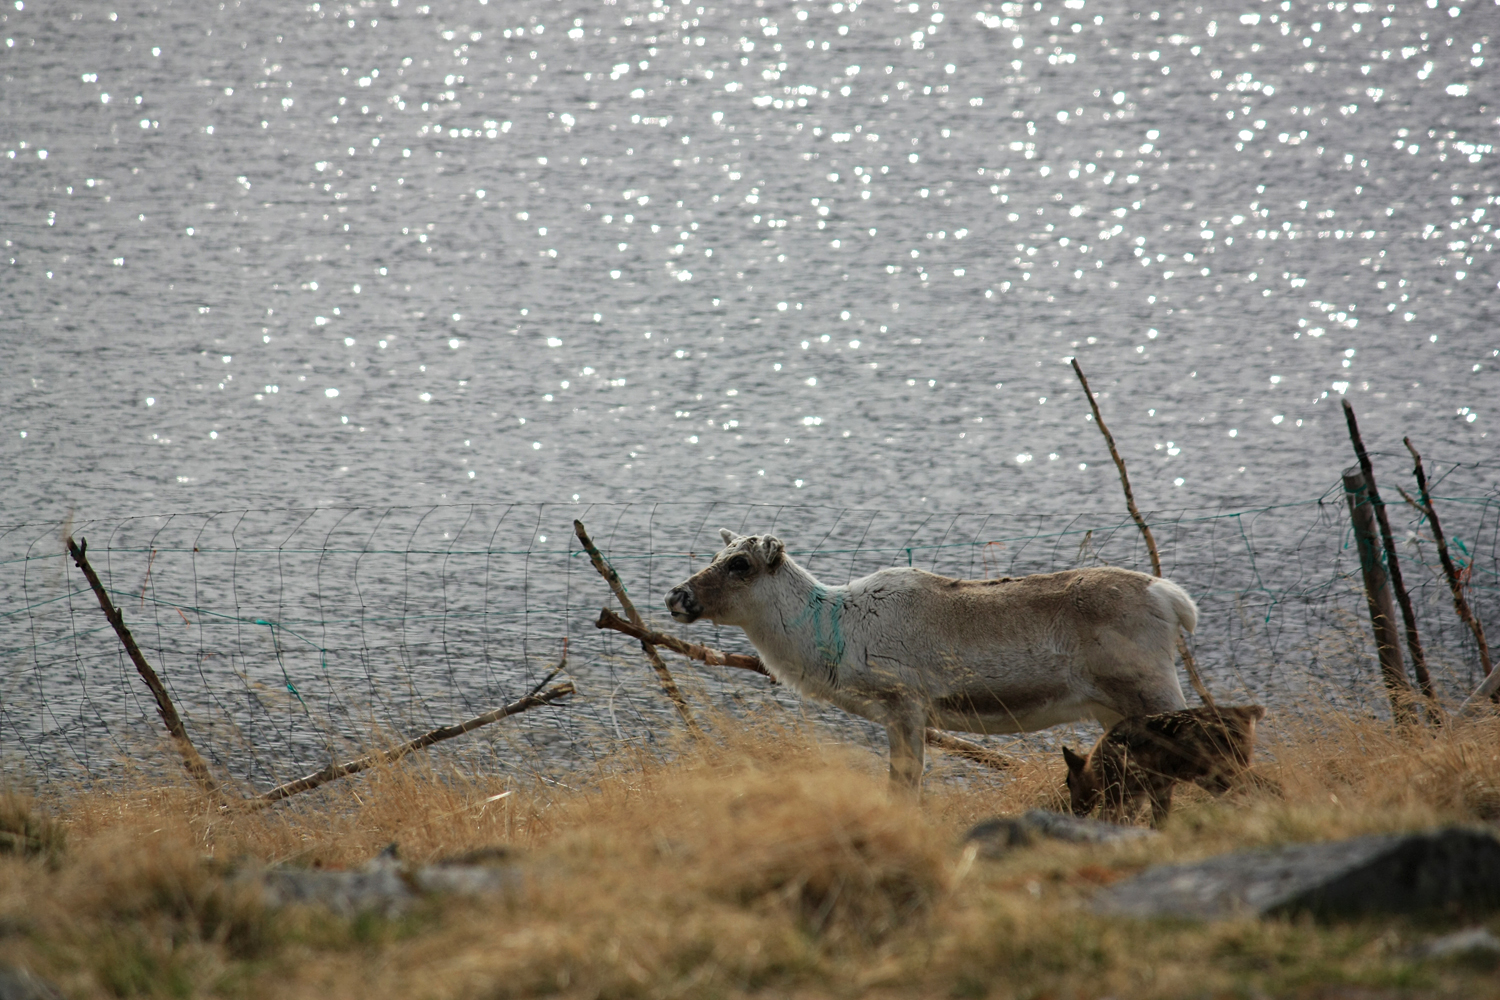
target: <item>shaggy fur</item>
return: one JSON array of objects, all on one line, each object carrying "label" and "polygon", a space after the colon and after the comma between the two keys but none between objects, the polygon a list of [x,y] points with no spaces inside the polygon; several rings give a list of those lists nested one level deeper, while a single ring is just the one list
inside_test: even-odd
[{"label": "shaggy fur", "polygon": [[1189,595],[1172,582],[1117,568],[1084,569],[1012,579],[959,580],[909,568],[888,568],[842,586],[825,586],[786,554],[782,541],[772,536],[739,536],[721,531],[726,545],[710,565],[671,591],[665,603],[680,623],[702,619],[742,628],[772,675],[799,691],[885,726],[890,743],[892,782],[916,790],[923,770],[925,727],[985,733],[1017,733],[1091,717],[1108,726],[1122,718],[1185,707],[1174,664],[1178,628],[1195,629],[1198,610]]},{"label": "shaggy fur", "polygon": [[1130,818],[1143,796],[1152,802],[1152,826],[1160,826],[1169,814],[1174,784],[1188,780],[1219,794],[1247,776],[1254,745],[1256,723],[1266,715],[1263,705],[1237,707],[1197,708],[1121,720],[1107,731],[1084,757],[1065,747],[1063,753],[1068,768],[1067,785],[1074,814],[1088,816],[1102,800],[1105,817],[1118,822]]}]

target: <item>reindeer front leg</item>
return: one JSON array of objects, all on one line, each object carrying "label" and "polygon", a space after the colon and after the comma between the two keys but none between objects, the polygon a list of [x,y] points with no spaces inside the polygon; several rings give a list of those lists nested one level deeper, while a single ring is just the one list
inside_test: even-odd
[{"label": "reindeer front leg", "polygon": [[917,798],[920,794],[920,785],[925,763],[925,714],[919,705],[913,705],[893,713],[886,725],[890,755],[889,776],[892,789]]}]

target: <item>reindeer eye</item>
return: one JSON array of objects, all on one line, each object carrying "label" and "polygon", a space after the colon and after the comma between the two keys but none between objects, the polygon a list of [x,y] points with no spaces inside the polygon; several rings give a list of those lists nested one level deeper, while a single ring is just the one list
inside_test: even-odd
[{"label": "reindeer eye", "polygon": [[736,573],[747,573],[750,569],[750,562],[744,555],[736,555],[729,560],[726,564],[726,568],[729,572]]}]

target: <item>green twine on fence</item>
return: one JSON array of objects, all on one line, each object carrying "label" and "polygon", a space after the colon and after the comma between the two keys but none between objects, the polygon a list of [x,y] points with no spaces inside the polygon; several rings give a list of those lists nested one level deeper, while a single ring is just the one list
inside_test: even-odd
[{"label": "green twine on fence", "polygon": [[254,624],[268,627],[271,631],[276,659],[283,675],[285,686],[288,691],[293,694],[302,705],[306,713],[311,717],[310,709],[291,680],[285,667],[279,641],[276,634],[278,629],[285,631],[304,642],[319,650],[322,659],[321,663],[326,674],[327,666],[326,655],[327,651],[294,632],[285,628],[279,624],[266,619],[255,619]]},{"label": "green twine on fence", "polygon": [[1269,599],[1266,609],[1263,624],[1269,624],[1272,616],[1272,610],[1278,603],[1276,596],[1270,589],[1266,587],[1255,559],[1254,548],[1245,531],[1241,513],[1235,513],[1233,517],[1246,551],[1255,583],[1251,591],[1260,591],[1265,593]]}]

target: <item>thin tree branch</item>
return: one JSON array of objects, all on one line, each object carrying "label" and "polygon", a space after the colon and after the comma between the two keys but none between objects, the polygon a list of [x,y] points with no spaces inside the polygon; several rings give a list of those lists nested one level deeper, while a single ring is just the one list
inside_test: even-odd
[{"label": "thin tree branch", "polygon": [[[590,558],[593,565],[612,590],[629,618],[637,627],[644,628],[644,622],[627,594],[625,586],[611,564],[606,560],[592,541],[582,521],[575,519],[574,523],[575,533]],[[658,678],[661,687],[673,704],[689,731],[696,740],[704,735],[693,717],[687,702],[677,685],[669,669],[661,658],[653,643],[642,639],[641,646]]]},{"label": "thin tree branch", "polygon": [[[1475,638],[1486,680],[1494,675],[1494,670],[1481,622],[1473,614],[1463,593],[1462,585],[1450,554],[1442,528],[1429,494],[1425,472],[1421,456],[1408,437],[1404,437],[1403,442],[1414,459],[1413,472],[1418,484],[1420,501],[1419,510],[1425,515],[1432,527],[1441,564],[1452,595],[1455,611],[1463,622],[1468,626]],[[1472,696],[1460,708],[1460,713],[1472,700]]]},{"label": "thin tree branch", "polygon": [[160,717],[178,749],[187,772],[213,797],[222,798],[223,786],[213,775],[193,744],[162,681],[147,661],[124,621],[122,612],[110,600],[104,587],[86,557],[87,542],[78,543],[69,535],[64,539],[69,552],[93,590],[107,618],[154,698]]},{"label": "thin tree branch", "polygon": [[393,763],[415,751],[458,736],[516,714],[551,703],[576,693],[573,682],[566,682],[539,694],[531,694],[509,704],[460,723],[435,729],[395,747],[340,764],[329,766],[319,771],[265,792],[246,803],[252,808],[261,808],[345,776],[358,773],[383,763]]},{"label": "thin tree branch", "polygon": [[[1083,388],[1097,425],[1105,439],[1112,458],[1118,470],[1129,512],[1140,530],[1148,549],[1154,576],[1162,577],[1161,563],[1153,534],[1139,511],[1134,499],[1125,464],[1103,419],[1098,404],[1076,357],[1070,361]],[[1199,674],[1192,654],[1181,634],[1174,629],[1177,639],[1177,645],[1192,686],[1204,704],[1210,708],[1215,708],[1215,703]]]},{"label": "thin tree branch", "polygon": [[709,647],[686,641],[674,636],[623,619],[612,611],[606,608],[601,610],[599,617],[595,622],[596,628],[614,630],[637,639],[643,643],[669,649],[687,658],[711,665],[724,666],[756,672],[768,677],[771,676],[758,657],[742,654],[728,653]]}]

